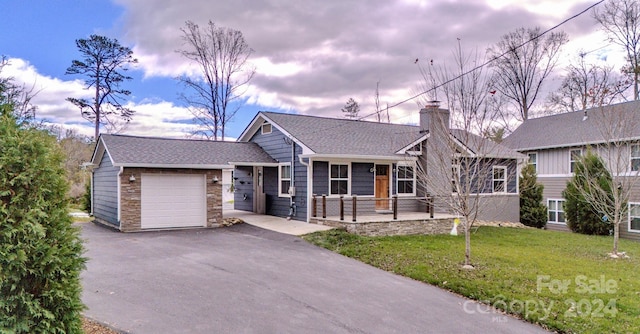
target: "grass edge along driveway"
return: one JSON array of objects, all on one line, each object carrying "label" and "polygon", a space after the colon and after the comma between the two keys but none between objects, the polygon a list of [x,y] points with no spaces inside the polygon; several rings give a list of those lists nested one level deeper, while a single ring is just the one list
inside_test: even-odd
[{"label": "grass edge along driveway", "polygon": [[[638,331],[640,324],[640,243],[621,239],[620,250],[630,255],[629,259],[611,259],[607,256],[612,246],[612,237],[593,236],[533,229],[523,229],[492,227],[481,227],[472,236],[472,261],[477,269],[471,271],[460,269],[464,259],[464,237],[447,235],[376,237],[366,237],[349,234],[340,230],[318,232],[303,236],[306,240],[317,245],[388,271],[441,287],[472,299],[480,301],[554,331],[570,333],[598,333],[609,332],[628,333]],[[484,312],[488,310],[469,308],[464,312]]]}]

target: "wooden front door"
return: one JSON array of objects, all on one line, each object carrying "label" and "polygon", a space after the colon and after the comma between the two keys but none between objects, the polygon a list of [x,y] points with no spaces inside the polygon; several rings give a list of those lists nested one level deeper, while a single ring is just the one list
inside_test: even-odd
[{"label": "wooden front door", "polygon": [[255,166],[253,172],[253,176],[254,204],[253,208],[255,213],[261,214],[265,214],[266,210],[265,200],[266,197],[264,192],[263,177],[263,166]]},{"label": "wooden front door", "polygon": [[376,173],[375,176],[375,197],[384,200],[376,200],[375,210],[389,210],[389,165],[376,165],[375,168]]}]

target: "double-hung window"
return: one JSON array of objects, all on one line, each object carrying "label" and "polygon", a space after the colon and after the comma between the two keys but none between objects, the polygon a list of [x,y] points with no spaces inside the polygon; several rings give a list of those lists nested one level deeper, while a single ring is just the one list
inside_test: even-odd
[{"label": "double-hung window", "polygon": [[575,173],[575,166],[582,154],[582,150],[580,149],[573,149],[575,150],[570,150],[570,171],[571,173]]},{"label": "double-hung window", "polygon": [[631,145],[631,151],[630,155],[631,169],[632,172],[636,172],[640,171],[640,144],[633,144],[635,145]]},{"label": "double-hung window", "polygon": [[528,158],[529,158],[528,162],[529,164],[534,166],[534,169],[537,173],[537,160],[538,154],[535,152],[530,152],[532,153],[528,153]]},{"label": "double-hung window", "polygon": [[397,167],[397,194],[401,195],[404,194],[415,194],[415,171],[413,165],[405,165],[399,164]]},{"label": "double-hung window", "polygon": [[493,192],[496,193],[502,193],[506,192],[507,176],[507,168],[503,166],[494,166],[493,169]]},{"label": "double-hung window", "polygon": [[290,196],[289,191],[291,184],[291,168],[290,164],[279,165],[279,197],[286,197]]},{"label": "double-hung window", "polygon": [[638,232],[640,232],[640,203],[630,203],[629,206],[629,228],[628,226],[629,231]]},{"label": "double-hung window", "polygon": [[565,200],[555,199],[548,199],[548,222],[553,223],[560,223],[565,224],[565,217],[564,206]]},{"label": "double-hung window", "polygon": [[330,195],[343,195],[348,194],[349,174],[349,164],[330,164]]}]

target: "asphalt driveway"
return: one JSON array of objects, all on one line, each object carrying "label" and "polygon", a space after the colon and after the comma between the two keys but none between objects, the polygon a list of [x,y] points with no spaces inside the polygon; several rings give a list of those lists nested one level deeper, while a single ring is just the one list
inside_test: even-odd
[{"label": "asphalt driveway", "polygon": [[149,232],[130,234],[119,233],[88,223],[83,225],[82,234],[86,241],[87,269],[82,275],[87,316],[127,332],[138,333],[535,333],[544,332],[538,327],[501,314],[437,288],[380,270],[309,244],[298,237],[286,235],[244,224],[222,229]]}]

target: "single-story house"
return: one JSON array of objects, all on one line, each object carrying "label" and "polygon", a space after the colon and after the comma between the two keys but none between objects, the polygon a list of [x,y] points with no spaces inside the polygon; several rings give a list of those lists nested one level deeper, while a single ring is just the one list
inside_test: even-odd
[{"label": "single-story house", "polygon": [[[534,165],[537,173],[538,181],[544,186],[543,199],[548,208],[548,221],[546,227],[552,230],[569,230],[566,223],[562,193],[568,182],[573,176],[576,159],[590,146],[612,169],[615,164],[620,170],[613,175],[638,179],[640,168],[640,100],[607,106],[531,119],[524,122],[510,135],[504,139],[503,144],[528,156],[529,163]],[[640,182],[634,182],[629,203],[629,216],[627,222],[620,225],[620,236],[624,238],[640,240]],[[614,141],[617,145],[602,145]]]},{"label": "single-story house", "polygon": [[[341,197],[358,198],[358,214],[389,213],[394,197],[400,212],[425,212],[427,195],[436,200],[435,210],[447,211],[446,200],[456,194],[455,183],[469,182],[474,196],[478,196],[484,208],[477,219],[510,222],[519,222],[518,172],[527,156],[462,130],[450,129],[449,111],[434,105],[420,110],[420,125],[405,125],[267,112],[259,112],[242,133],[237,142],[220,142],[150,138],[115,135],[101,135],[92,158],[94,167],[92,181],[93,213],[98,221],[115,226],[123,231],[136,231],[144,229],[182,227],[216,227],[222,217],[220,180],[222,170],[233,170],[233,192],[235,209],[311,222],[313,213],[318,210],[318,198],[324,195],[329,216],[337,214]],[[461,170],[469,166],[482,166],[482,175],[460,177]]]},{"label": "single-story house", "polygon": [[99,138],[91,160],[94,167],[91,180],[92,194],[92,212],[96,221],[126,232],[150,229],[189,227],[214,227],[221,223],[222,215],[222,170],[234,168],[232,162],[247,162],[268,164],[276,162],[255,143],[243,143],[137,137],[131,136],[102,134]]},{"label": "single-story house", "polygon": [[[362,215],[389,212],[392,198],[397,195],[399,210],[413,212],[425,212],[425,196],[435,196],[441,200],[452,195],[452,173],[461,169],[452,162],[458,156],[481,160],[488,165],[484,172],[496,174],[488,177],[483,185],[475,184],[474,193],[482,197],[484,210],[478,218],[484,220],[519,222],[518,173],[518,162],[523,162],[526,156],[480,137],[461,130],[450,129],[449,111],[434,105],[420,110],[420,125],[405,125],[267,112],[259,112],[239,137],[238,142],[255,143],[277,162],[276,164],[237,164],[234,171],[235,187],[235,209],[251,211],[309,222],[314,212],[320,211],[318,197],[326,195],[328,215],[338,215],[340,196],[374,200],[358,202],[358,210]],[[424,182],[425,178],[436,179],[438,172],[442,182]],[[445,206],[436,204],[436,208],[447,210]],[[442,146],[452,150],[444,153]]]}]

